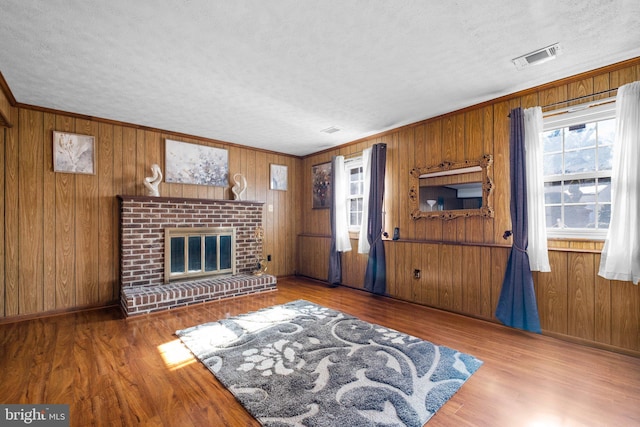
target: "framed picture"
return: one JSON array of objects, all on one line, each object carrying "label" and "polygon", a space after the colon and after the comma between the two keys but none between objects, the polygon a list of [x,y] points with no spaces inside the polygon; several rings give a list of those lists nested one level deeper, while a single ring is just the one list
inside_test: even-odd
[{"label": "framed picture", "polygon": [[331,162],[324,163],[312,166],[312,209],[319,209],[328,208],[331,206],[332,198],[331,166]]},{"label": "framed picture", "polygon": [[224,149],[166,139],[165,142],[165,182],[170,183],[179,183],[228,187],[228,151]]},{"label": "framed picture", "polygon": [[287,191],[288,176],[287,165],[270,164],[270,189],[275,190],[280,190]]},{"label": "framed picture", "polygon": [[94,137],[92,136],[53,131],[53,168],[54,172],[89,174],[95,174],[94,163],[95,158]]}]

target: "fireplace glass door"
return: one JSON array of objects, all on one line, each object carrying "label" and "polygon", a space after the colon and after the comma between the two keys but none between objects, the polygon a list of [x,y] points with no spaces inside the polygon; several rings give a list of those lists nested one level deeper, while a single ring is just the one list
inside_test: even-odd
[{"label": "fireplace glass door", "polygon": [[165,247],[167,251],[164,258],[169,261],[165,268],[165,281],[227,273],[235,273],[234,264],[234,241],[235,234],[234,229],[224,228],[175,228],[165,230]]}]

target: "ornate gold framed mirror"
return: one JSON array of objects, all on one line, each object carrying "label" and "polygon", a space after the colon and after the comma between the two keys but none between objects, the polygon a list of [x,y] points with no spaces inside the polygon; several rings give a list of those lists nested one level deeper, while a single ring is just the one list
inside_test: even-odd
[{"label": "ornate gold framed mirror", "polygon": [[468,160],[460,162],[453,162],[445,161],[436,165],[424,167],[416,167],[410,171],[411,179],[409,194],[410,211],[412,219],[427,218],[452,219],[462,217],[480,216],[485,217],[493,217],[492,194],[493,187],[492,172],[491,168],[493,159],[491,155],[487,154],[476,160]]}]

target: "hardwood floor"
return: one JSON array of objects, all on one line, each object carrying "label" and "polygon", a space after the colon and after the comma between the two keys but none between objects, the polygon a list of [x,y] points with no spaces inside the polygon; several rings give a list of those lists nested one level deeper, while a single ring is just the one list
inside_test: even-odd
[{"label": "hardwood floor", "polygon": [[376,323],[472,354],[484,361],[483,365],[429,422],[427,426],[523,426],[527,427],[586,426],[640,426],[640,359],[506,328],[502,326],[342,287],[332,288],[303,279],[285,278],[279,280],[277,292],[244,297],[124,320],[118,309],[110,308],[0,325],[0,403],[70,403],[71,426],[259,426],[205,367],[194,359],[172,333],[179,329],[301,298],[355,315],[364,320]]}]

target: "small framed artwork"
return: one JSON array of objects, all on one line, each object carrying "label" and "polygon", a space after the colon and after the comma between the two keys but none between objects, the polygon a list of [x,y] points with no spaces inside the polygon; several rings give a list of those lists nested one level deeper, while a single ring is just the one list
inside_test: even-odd
[{"label": "small framed artwork", "polygon": [[170,183],[175,183],[205,185],[226,187],[228,183],[229,166],[228,165],[228,151],[224,149],[197,144],[183,142],[165,139],[165,182]]},{"label": "small framed artwork", "polygon": [[324,163],[312,166],[312,209],[322,209],[331,207],[332,197],[331,166],[331,162]]},{"label": "small framed artwork", "polygon": [[288,182],[288,174],[287,165],[270,164],[270,189],[277,190],[286,191]]},{"label": "small framed artwork", "polygon": [[95,174],[94,164],[95,158],[94,137],[92,136],[53,131],[53,168],[54,172],[87,174]]}]

